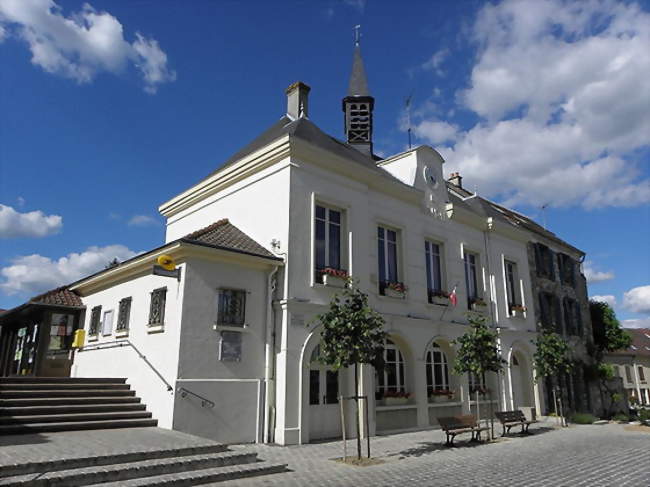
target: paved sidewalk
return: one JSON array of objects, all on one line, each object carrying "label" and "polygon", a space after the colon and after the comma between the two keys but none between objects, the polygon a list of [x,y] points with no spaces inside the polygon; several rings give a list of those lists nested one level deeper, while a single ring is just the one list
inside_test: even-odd
[{"label": "paved sidewalk", "polygon": [[[650,486],[650,433],[625,430],[623,425],[613,424],[606,425],[574,426],[563,429],[554,429],[551,422],[531,430],[535,434],[528,436],[515,436],[495,443],[472,446],[461,440],[455,448],[443,447],[444,435],[439,431],[424,431],[373,438],[371,445],[373,456],[383,458],[387,463],[369,467],[353,467],[335,462],[330,459],[342,456],[342,443],[338,442],[282,447],[262,445],[234,446],[233,450],[253,450],[265,461],[288,463],[291,472],[252,479],[246,479],[216,484],[221,487],[288,486],[304,487],[331,486],[462,486],[591,487]],[[353,453],[356,445],[350,440],[348,451]]]}]

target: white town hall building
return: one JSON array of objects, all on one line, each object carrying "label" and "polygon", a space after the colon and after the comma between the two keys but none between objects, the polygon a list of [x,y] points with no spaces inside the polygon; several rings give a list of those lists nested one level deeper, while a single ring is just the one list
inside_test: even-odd
[{"label": "white town hall building", "polygon": [[[469,377],[452,375],[454,340],[468,330],[467,310],[476,309],[499,331],[501,352],[508,365],[502,373],[487,378],[496,409],[544,408],[543,386],[534,384],[532,366],[536,298],[531,285],[528,243],[546,239],[529,219],[464,190],[458,173],[445,180],[441,155],[424,145],[384,159],[372,155],[373,99],[369,93],[360,51],[356,45],[348,95],[342,100],[347,138],[344,143],[322,132],[309,118],[308,86],[298,81],[287,89],[287,113],[209,176],[159,207],[167,221],[166,244],[68,286],[85,304],[86,345],[75,354],[70,375],[77,377],[126,377],[162,426],[229,442],[270,442],[294,444],[340,436],[339,394],[353,395],[352,370],[333,371],[315,361],[320,333],[315,317],[324,310],[341,284],[332,274],[344,273],[355,278],[386,322],[385,369],[376,374],[370,366],[363,366],[359,392],[369,396],[369,433],[436,427],[436,418],[476,410],[469,392],[480,385]],[[172,256],[180,270],[178,278],[152,274],[152,266],[160,255]],[[454,307],[446,295],[455,288],[458,302]],[[570,258],[580,260],[578,250]]]}]

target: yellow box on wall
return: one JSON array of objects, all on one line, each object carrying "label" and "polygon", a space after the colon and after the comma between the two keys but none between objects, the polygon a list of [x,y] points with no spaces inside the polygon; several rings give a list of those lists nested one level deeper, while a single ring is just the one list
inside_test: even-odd
[{"label": "yellow box on wall", "polygon": [[74,339],[72,344],[72,348],[79,348],[83,347],[85,340],[86,333],[84,329],[79,329],[75,331],[74,335]]}]

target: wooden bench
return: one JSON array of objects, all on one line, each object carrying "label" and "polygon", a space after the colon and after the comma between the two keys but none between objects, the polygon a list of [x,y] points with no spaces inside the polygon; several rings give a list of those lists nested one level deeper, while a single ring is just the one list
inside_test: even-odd
[{"label": "wooden bench", "polygon": [[470,441],[480,441],[481,437],[481,432],[489,429],[490,428],[478,426],[475,416],[471,415],[462,415],[450,417],[440,417],[436,419],[440,425],[442,430],[446,433],[447,437],[446,446],[453,446],[453,442],[456,435],[467,433],[471,433],[472,437]]},{"label": "wooden bench", "polygon": [[503,428],[503,432],[502,436],[506,436],[510,431],[511,428],[517,426],[521,426],[521,434],[529,434],[528,429],[530,425],[537,422],[536,420],[528,420],[521,410],[515,410],[513,411],[507,411],[495,412],[495,415],[501,423]]}]

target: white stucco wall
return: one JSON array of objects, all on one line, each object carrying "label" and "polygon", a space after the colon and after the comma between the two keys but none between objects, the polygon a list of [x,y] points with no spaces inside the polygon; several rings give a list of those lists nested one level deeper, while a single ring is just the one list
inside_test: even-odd
[{"label": "white stucco wall", "polygon": [[[107,336],[102,335],[101,328],[96,341],[87,335],[86,344],[100,343],[108,345],[117,341],[126,339],[133,343],[169,383],[173,386],[177,375],[180,337],[180,325],[183,306],[183,288],[185,272],[185,265],[180,265],[183,278],[180,282],[173,278],[150,275],[142,275],[83,297],[83,301],[87,308],[84,327],[88,333],[93,307],[102,305],[102,317],[105,310],[114,310],[113,333]],[[71,375],[78,377],[124,377],[136,392],[161,427],[171,428],[173,413],[173,391],[168,391],[164,383],[146,363],[131,347],[124,347],[76,352]],[[167,287],[164,330],[151,334],[148,325],[151,291],[161,287]],[[126,297],[132,297],[129,332],[127,337],[117,337],[115,331],[117,321],[119,300]]]}]

